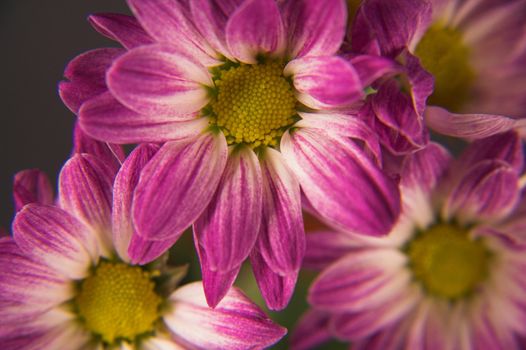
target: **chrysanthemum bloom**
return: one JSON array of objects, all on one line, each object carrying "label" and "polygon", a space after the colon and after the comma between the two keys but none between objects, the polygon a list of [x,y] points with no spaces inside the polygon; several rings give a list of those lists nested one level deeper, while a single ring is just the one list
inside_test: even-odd
[{"label": "chrysanthemum bloom", "polygon": [[[70,81],[61,83],[61,95],[66,104],[79,115],[80,124],[87,133],[97,139],[120,143],[165,143],[144,169],[133,199],[133,220],[139,235],[146,240],[176,240],[187,227],[193,224],[196,246],[200,256],[206,295],[210,305],[215,305],[234,281],[243,261],[250,255],[259,285],[269,306],[274,309],[284,308],[291,294],[304,253],[304,239],[300,194],[302,190],[314,209],[327,221],[338,227],[368,235],[382,235],[390,230],[399,213],[399,196],[396,185],[379,170],[380,154],[376,137],[363,122],[342,112],[363,96],[362,86],[355,70],[347,61],[335,55],[341,44],[346,24],[345,0],[291,0],[278,3],[273,0],[195,1],[161,0],[129,0],[129,5],[137,18],[111,14],[92,16],[90,21],[98,31],[118,41],[127,49],[100,49],[81,55],[70,63],[65,74]],[[158,251],[142,256],[140,262],[148,262],[163,252]]]},{"label": "chrysanthemum bloom", "polygon": [[353,236],[331,232],[308,234],[307,267],[324,268],[311,287],[308,299],[314,310],[306,316],[295,337],[296,349],[306,348],[330,335],[353,342],[353,349],[444,349],[522,349],[518,341],[526,335],[526,274],[525,214],[526,200],[521,192],[524,181],[519,178],[523,165],[523,155],[519,136],[509,133],[474,142],[457,161],[453,161],[442,147],[434,144],[406,159],[402,169],[401,186],[403,209],[400,221],[389,235],[381,238]]},{"label": "chrysanthemum bloom", "polygon": [[[90,155],[78,154],[68,161],[60,174],[58,206],[35,203],[29,204],[19,211],[13,223],[13,238],[0,238],[0,342],[4,350],[103,349],[250,349],[267,347],[279,340],[286,333],[285,329],[275,324],[254,304],[236,289],[230,289],[221,303],[214,310],[208,307],[200,281],[175,289],[180,276],[178,270],[172,271],[161,262],[140,266],[131,264],[128,252],[130,241],[129,205],[131,196],[128,190],[137,182],[136,169],[148,156],[152,149],[140,147],[130,157],[117,176],[112,208],[112,186],[114,174],[111,166]],[[19,192],[19,197],[24,201],[42,197],[35,194],[48,192],[46,187],[33,186],[34,192],[30,197]]]},{"label": "chrysanthemum bloom", "polygon": [[419,59],[424,68],[434,76],[434,90],[428,101],[429,106],[426,110],[426,120],[429,126],[439,132],[447,135],[470,138],[480,138],[515,128],[523,133],[526,126],[524,119],[526,108],[526,28],[524,24],[526,13],[526,0],[498,1],[485,0],[475,1],[440,0],[422,1],[406,0],[400,1],[365,0],[357,14],[353,28],[352,41],[353,49],[374,54],[382,54],[406,48]]}]

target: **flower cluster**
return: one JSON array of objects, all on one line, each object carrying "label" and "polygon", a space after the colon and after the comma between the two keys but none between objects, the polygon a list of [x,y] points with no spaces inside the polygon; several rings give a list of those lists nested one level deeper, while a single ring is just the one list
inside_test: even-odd
[{"label": "flower cluster", "polygon": [[[46,176],[37,170],[26,170],[15,175],[14,196],[17,211],[10,236],[0,239],[0,342],[5,349],[263,349],[279,341],[287,333],[233,285],[248,260],[267,309],[282,310],[290,303],[302,267],[320,271],[307,293],[310,306],[290,338],[294,349],[311,349],[332,338],[351,343],[354,349],[523,349],[526,345],[526,207],[523,141],[526,130],[526,1],[455,0],[127,0],[133,16],[109,13],[91,15],[88,20],[95,30],[116,42],[119,48],[99,48],[79,55],[68,64],[58,90],[63,102],[77,117],[74,151],[60,172],[56,199]],[[190,226],[203,280],[181,286],[187,267],[173,267],[169,258]],[[315,217],[326,229],[310,233],[303,214]],[[463,150],[444,147],[456,138]],[[120,146],[133,145],[128,155]]]}]

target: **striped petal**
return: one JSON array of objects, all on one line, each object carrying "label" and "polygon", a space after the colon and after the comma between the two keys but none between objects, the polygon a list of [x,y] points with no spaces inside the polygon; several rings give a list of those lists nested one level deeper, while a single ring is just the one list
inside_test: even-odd
[{"label": "striped petal", "polygon": [[138,46],[151,44],[155,41],[148,35],[133,16],[110,13],[101,13],[88,16],[88,20],[95,30],[107,37],[120,43],[127,49],[131,49]]},{"label": "striped petal", "polygon": [[15,174],[13,188],[13,193],[15,205],[15,209],[17,212],[22,209],[25,205],[31,203],[52,204],[54,199],[53,190],[46,174],[38,169],[30,169],[21,171]]}]

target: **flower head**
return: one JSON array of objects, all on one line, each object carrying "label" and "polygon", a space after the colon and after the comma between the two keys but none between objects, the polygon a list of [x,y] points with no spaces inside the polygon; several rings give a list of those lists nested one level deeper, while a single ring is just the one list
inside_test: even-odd
[{"label": "flower head", "polygon": [[[305,242],[301,209],[301,190],[321,217],[333,225],[368,235],[383,235],[390,229],[399,214],[399,195],[395,183],[380,170],[381,158],[377,137],[363,121],[344,112],[363,96],[361,81],[352,65],[336,54],[342,42],[346,24],[345,1],[290,0],[285,2],[270,0],[219,1],[129,0],[129,4],[136,18],[111,14],[91,16],[90,21],[99,32],[120,42],[126,49],[100,49],[83,54],[70,63],[65,74],[69,81],[61,83],[61,95],[66,104],[79,115],[80,126],[96,139],[120,143],[164,143],[141,172],[132,205],[133,221],[139,236],[145,241],[175,241],[192,223],[204,278],[205,290],[210,305],[216,305],[234,280],[244,260],[250,256],[261,289],[269,306],[274,309],[284,308],[290,298],[304,253]],[[164,251],[157,249],[142,256],[130,255],[135,262],[149,262]]]},{"label": "flower head", "polygon": [[523,183],[519,178],[523,169],[523,156],[520,139],[516,133],[509,133],[474,142],[455,162],[442,147],[432,144],[405,160],[402,169],[401,188],[404,206],[400,220],[389,236],[381,238],[360,237],[341,233],[316,233],[311,235],[306,260],[308,266],[324,269],[310,288],[309,299],[313,309],[305,318],[296,337],[297,348],[306,348],[308,344],[301,336],[312,331],[315,324],[324,325],[324,333],[318,338],[309,336],[313,342],[331,336],[350,341],[359,349],[454,349],[461,348],[480,349],[487,348],[518,349],[520,340],[526,333],[524,322],[525,282],[523,273],[525,258],[524,234],[517,230],[524,222],[523,209],[525,200],[521,190]]},{"label": "flower head", "polygon": [[[160,260],[146,266],[132,265],[128,251],[133,249],[132,228],[128,218],[130,192],[126,191],[137,182],[129,163],[147,159],[153,148],[144,146],[134,152],[117,175],[116,188],[111,188],[116,171],[112,164],[88,154],[75,154],[65,165],[60,173],[58,204],[44,204],[50,196],[37,196],[48,191],[47,185],[23,186],[41,175],[33,172],[20,174],[17,181],[19,198],[26,203],[34,199],[44,198],[46,200],[25,205],[17,214],[13,224],[13,237],[0,238],[0,316],[3,321],[0,327],[0,341],[4,349],[98,349],[103,348],[138,349],[249,349],[269,346],[281,338],[286,331],[271,321],[262,311],[237,289],[231,288],[216,309],[210,309],[206,303],[201,281],[176,288],[184,273],[184,268],[170,268]],[[163,241],[139,246],[148,249],[156,249]]]}]

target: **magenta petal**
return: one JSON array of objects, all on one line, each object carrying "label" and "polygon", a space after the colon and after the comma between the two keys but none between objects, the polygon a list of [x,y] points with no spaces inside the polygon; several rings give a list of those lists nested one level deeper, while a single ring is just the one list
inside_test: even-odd
[{"label": "magenta petal", "polygon": [[214,51],[201,36],[192,21],[188,6],[181,1],[177,0],[158,0],[154,1],[132,0],[127,0],[128,4],[139,21],[142,26],[155,41],[168,44],[179,47],[185,53],[193,57],[203,64],[207,65],[214,64],[217,55]]},{"label": "magenta petal", "polygon": [[177,142],[167,142],[143,169],[136,190],[133,202],[133,216],[137,231],[143,238],[151,240],[161,240],[177,237],[198,218],[208,205],[216,190],[227,160],[227,143],[222,133],[217,134],[207,133],[198,138]]},{"label": "magenta petal", "polygon": [[349,239],[348,235],[339,232],[331,231],[327,231],[325,232],[310,232],[306,235],[307,241],[307,247],[303,267],[304,268],[321,271],[334,262],[349,253],[356,244],[353,244],[354,240]]},{"label": "magenta petal", "polygon": [[252,64],[257,63],[257,54],[264,54],[279,55],[283,53],[285,46],[285,33],[281,15],[275,0],[245,0],[229,18],[226,28],[226,39],[231,54],[237,59],[242,62]]},{"label": "magenta petal", "polygon": [[324,1],[314,0],[288,0],[284,6],[284,21],[287,25],[287,31],[289,34],[289,53],[291,57],[316,56],[322,56],[335,54],[341,46],[345,33],[347,22],[347,12],[345,0],[328,0]]},{"label": "magenta petal", "polygon": [[59,84],[59,93],[62,100],[72,112],[77,113],[82,103],[106,91],[107,89],[105,79],[106,70],[110,67],[114,60],[125,52],[123,49],[111,48],[106,48],[102,49],[96,49],[82,54],[74,58],[67,66],[63,75],[70,81],[64,81]]},{"label": "magenta petal", "polygon": [[195,115],[163,116],[163,115],[148,116],[137,113],[127,108],[120,103],[108,92],[92,99],[84,104],[80,110],[79,115],[79,122],[82,129],[89,135],[97,139],[123,144],[130,143],[159,142],[172,141],[191,137],[199,135],[209,124],[208,118],[199,118]]},{"label": "magenta petal", "polygon": [[305,250],[305,234],[303,224],[300,187],[297,179],[288,168],[281,154],[275,150],[268,147],[261,161],[263,180],[263,213],[258,244],[258,248],[267,263],[275,273],[286,275],[300,269]]},{"label": "magenta petal", "polygon": [[360,78],[352,65],[342,58],[334,56],[326,56],[324,57],[311,57],[296,59],[288,63],[284,70],[284,74],[288,75],[292,75],[294,86],[299,92],[298,99],[307,106],[316,109],[345,107],[350,105],[363,97],[363,90]]},{"label": "magenta petal", "polygon": [[301,317],[291,336],[290,344],[292,350],[306,350],[318,348],[322,344],[332,339],[332,336],[329,329],[329,314],[310,309]]},{"label": "magenta petal", "polygon": [[311,286],[308,299],[310,304],[321,310],[336,312],[349,311],[358,311],[364,308],[371,308],[385,302],[398,294],[400,290],[407,288],[410,282],[410,273],[401,268],[407,263],[407,258],[403,253],[388,249],[371,249],[352,252],[328,267],[318,276]]},{"label": "magenta petal", "polygon": [[357,72],[364,87],[370,86],[373,82],[382,77],[387,75],[391,75],[397,73],[401,73],[402,67],[393,60],[385,57],[369,55],[359,55],[350,59],[351,63]]},{"label": "magenta petal", "polygon": [[250,255],[250,259],[255,278],[259,288],[268,308],[277,311],[284,309],[288,304],[293,294],[298,276],[299,270],[293,271],[285,275],[281,275],[273,271],[268,265],[256,247]]},{"label": "magenta petal", "polygon": [[281,142],[282,152],[293,171],[298,178],[303,191],[311,204],[320,215],[331,224],[348,231],[371,235],[383,235],[388,233],[400,214],[400,197],[396,183],[384,174],[362,150],[353,142],[344,138],[334,137],[316,130],[304,128],[295,131],[292,135],[285,133]]},{"label": "magenta petal", "polygon": [[426,107],[427,98],[433,93],[434,85],[434,77],[422,67],[418,58],[410,53],[406,50],[404,50],[397,59],[403,61],[405,64],[405,71],[410,87],[410,93],[414,109],[419,116],[422,116]]},{"label": "magenta petal", "polygon": [[31,169],[27,170],[24,170],[17,173],[14,178],[13,191],[15,206],[15,211],[19,211],[27,204],[31,203],[52,204],[54,199],[53,191],[47,175],[43,172],[37,169]]},{"label": "magenta petal", "polygon": [[110,13],[98,13],[100,14],[91,15],[88,19],[91,25],[101,34],[122,44],[125,48],[130,49],[138,46],[151,44],[155,41],[148,35],[133,16]]},{"label": "magenta petal", "polygon": [[127,253],[132,264],[136,264],[143,265],[151,262],[158,258],[165,253],[175,244],[179,237],[169,238],[165,240],[155,240],[157,241],[146,240],[137,234],[134,234],[129,242]]},{"label": "magenta petal", "polygon": [[512,119],[504,116],[485,114],[457,114],[451,113],[442,108],[434,106],[430,106],[426,108],[425,114],[426,124],[432,129],[437,132],[445,135],[470,139],[479,139],[491,136],[495,134],[505,132],[520,126],[520,120]]},{"label": "magenta petal", "polygon": [[112,192],[114,178],[115,174],[111,166],[88,154],[78,154],[69,160],[62,168],[59,178],[59,203],[62,208],[81,220],[97,234],[104,254],[108,254],[112,248],[111,237],[111,214]]},{"label": "magenta petal", "polygon": [[72,154],[72,156],[78,153],[85,153],[90,154],[100,159],[105,163],[114,167],[116,173],[120,167],[126,156],[122,147],[118,145],[95,140],[86,134],[81,128],[79,123],[77,122],[74,129],[74,144]]},{"label": "magenta petal", "polygon": [[[141,144],[131,153],[123,164],[115,179],[113,190],[112,225],[112,234],[114,247],[121,259],[125,261],[129,261],[128,249],[134,230],[131,214],[133,196],[135,188],[139,180],[140,174],[143,168],[156,153],[160,147],[152,144]],[[140,255],[143,257],[144,253]]]},{"label": "magenta petal", "polygon": [[215,308],[217,305],[225,296],[231,288],[240,271],[241,265],[227,271],[213,271],[210,269],[208,259],[206,253],[199,244],[196,235],[196,231],[194,228],[194,239],[196,250],[198,254],[200,262],[202,278],[203,278],[203,287],[207,303],[210,307]]},{"label": "magenta petal", "polygon": [[444,215],[448,219],[454,216],[464,224],[476,221],[489,221],[498,219],[507,215],[514,207],[519,199],[519,193],[518,175],[508,164],[501,161],[486,160],[471,168],[453,189],[444,208]]},{"label": "magenta petal", "polygon": [[276,324],[263,313],[260,308],[248,299],[242,292],[235,288],[230,289],[228,293],[215,309],[209,308],[204,297],[202,283],[194,282],[176,290],[170,298],[173,311],[164,315],[163,320],[175,337],[181,339],[192,347],[201,349],[216,350],[264,349],[270,346],[286,335],[286,329]]},{"label": "magenta petal", "polygon": [[13,235],[16,242],[22,251],[30,257],[47,265],[59,274],[69,278],[76,279],[84,278],[88,274],[91,264],[98,259],[99,255],[97,237],[79,221],[64,211],[55,207],[36,204],[29,204],[16,215],[13,225]]},{"label": "magenta petal", "polygon": [[255,243],[258,235],[262,216],[262,178],[260,166],[256,155],[249,147],[238,149],[232,149],[217,190],[209,205],[194,225],[195,236],[198,243],[206,253],[209,267],[213,271],[229,271],[240,265],[247,258]]},{"label": "magenta petal", "polygon": [[213,85],[209,72],[200,64],[171,46],[162,44],[156,44],[134,48],[129,51],[114,62],[107,74],[107,83],[110,90],[117,100],[129,108],[139,113],[147,115],[183,115],[198,111],[208,103],[209,99],[208,93],[204,85],[211,86]]}]

